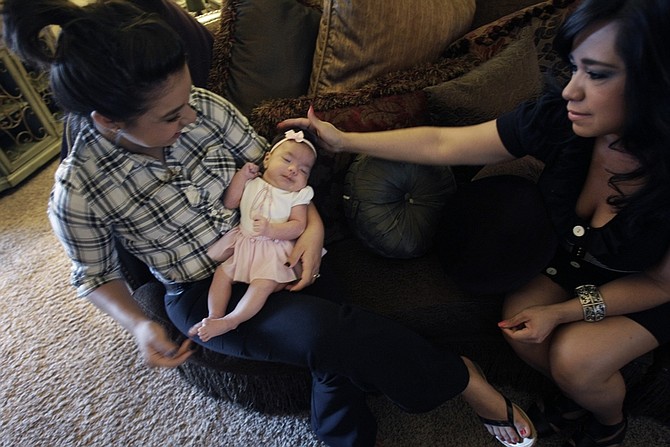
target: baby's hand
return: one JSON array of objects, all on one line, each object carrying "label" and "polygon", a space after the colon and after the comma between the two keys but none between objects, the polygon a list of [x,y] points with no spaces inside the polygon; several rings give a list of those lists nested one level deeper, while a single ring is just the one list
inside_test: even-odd
[{"label": "baby's hand", "polygon": [[256,164],[249,162],[247,162],[240,170],[240,174],[244,176],[247,180],[253,179],[259,175],[259,168]]},{"label": "baby's hand", "polygon": [[253,219],[252,228],[255,235],[262,236],[268,236],[269,231],[271,226],[270,222],[267,218],[260,216],[255,216]]}]

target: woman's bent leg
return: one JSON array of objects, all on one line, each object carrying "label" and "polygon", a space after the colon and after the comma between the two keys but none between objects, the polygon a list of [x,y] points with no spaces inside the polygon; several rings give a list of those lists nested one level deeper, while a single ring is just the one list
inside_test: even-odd
[{"label": "woman's bent leg", "polygon": [[[564,301],[570,298],[569,294],[559,286],[540,273],[531,281],[506,297],[503,306],[502,319],[509,319],[521,311],[532,306],[553,304]],[[515,340],[509,337],[503,332],[504,337],[519,357],[532,367],[549,378],[550,370],[549,350],[551,341],[551,336],[541,343],[529,343]]]},{"label": "woman's bent leg", "polygon": [[626,316],[616,316],[607,318],[596,324],[581,322],[576,322],[560,328],[554,337],[550,353],[552,366],[551,373],[558,386],[579,405],[588,410],[603,424],[611,425],[621,421],[626,388],[620,369],[627,363],[659,346],[657,340],[644,328]]},{"label": "woman's bent leg", "polygon": [[372,446],[376,439],[377,423],[366,402],[366,393],[345,377],[337,374],[330,374],[312,373],[311,415],[311,426],[316,435],[329,446],[340,446],[363,447]]},{"label": "woman's bent leg", "polygon": [[[387,318],[353,307],[302,294],[283,291],[273,294],[258,314],[234,330],[203,344],[210,349],[229,355],[259,360],[281,362],[308,367],[316,377],[330,378],[314,388],[315,417],[331,416],[327,426],[321,425],[322,433],[352,432],[351,427],[362,428],[362,422],[353,420],[364,412],[360,408],[363,391],[355,392],[356,388],[380,391],[406,411],[413,412],[428,411],[462,392],[467,385],[469,376],[465,365],[459,356],[438,350],[420,336]],[[174,323],[183,333],[207,313],[207,294],[209,280],[192,284],[182,295],[166,295],[167,312]],[[244,291],[243,287],[234,287],[230,305],[234,307]],[[334,409],[341,405],[340,413],[333,414]]]}]

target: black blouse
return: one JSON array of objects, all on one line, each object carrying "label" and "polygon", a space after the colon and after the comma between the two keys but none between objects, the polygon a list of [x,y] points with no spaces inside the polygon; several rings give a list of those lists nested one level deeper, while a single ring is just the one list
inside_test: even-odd
[{"label": "black blouse", "polygon": [[567,116],[566,101],[559,97],[547,96],[538,101],[526,103],[497,120],[497,127],[501,140],[508,151],[516,157],[531,155],[546,163],[538,183],[549,214],[558,235],[564,246],[576,256],[609,269],[627,272],[643,271],[657,264],[666,253],[670,244],[670,222],[666,219],[644,216],[633,216],[625,207],[603,227],[592,228],[589,221],[580,218],[575,211],[576,203],[585,183],[593,152],[595,139],[578,137],[572,130],[572,125]]}]

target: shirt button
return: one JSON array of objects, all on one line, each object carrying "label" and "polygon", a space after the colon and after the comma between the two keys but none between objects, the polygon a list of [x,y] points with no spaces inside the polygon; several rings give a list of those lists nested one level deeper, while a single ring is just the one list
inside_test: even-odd
[{"label": "shirt button", "polygon": [[585,230],[583,226],[578,225],[574,227],[573,228],[573,234],[578,237],[580,237],[584,235],[585,234]]},{"label": "shirt button", "polygon": [[557,270],[555,268],[551,267],[550,267],[545,270],[545,271],[547,274],[553,276],[557,274]]},{"label": "shirt button", "polygon": [[575,268],[580,268],[581,266],[578,262],[574,261],[572,261],[571,260],[570,265]]},{"label": "shirt button", "polygon": [[189,185],[185,190],[185,194],[187,199],[191,205],[195,205],[199,203],[200,201],[200,193],[197,188],[191,185]]}]

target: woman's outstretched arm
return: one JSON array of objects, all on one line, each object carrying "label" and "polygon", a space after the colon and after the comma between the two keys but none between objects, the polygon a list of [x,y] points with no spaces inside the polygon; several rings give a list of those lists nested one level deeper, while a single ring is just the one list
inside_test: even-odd
[{"label": "woman's outstretched arm", "polygon": [[292,127],[306,128],[317,134],[319,147],[332,152],[353,152],[386,159],[433,165],[481,165],[510,160],[514,158],[505,148],[498,134],[495,120],[472,126],[456,127],[418,127],[375,132],[342,132],[330,123],[320,120],[311,106],[306,118],[294,118],[283,121],[277,126],[281,129]]}]

